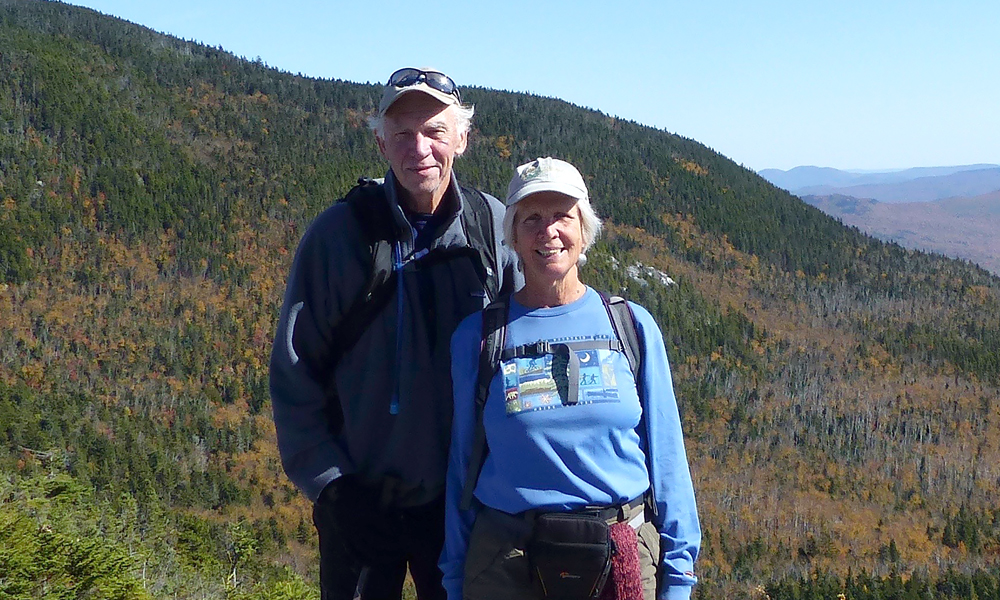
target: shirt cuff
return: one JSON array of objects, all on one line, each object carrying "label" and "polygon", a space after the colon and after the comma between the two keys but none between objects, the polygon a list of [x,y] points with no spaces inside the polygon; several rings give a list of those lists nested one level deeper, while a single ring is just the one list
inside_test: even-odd
[{"label": "shirt cuff", "polygon": [[679,585],[664,587],[659,594],[657,600],[689,600],[691,595],[692,587],[693,586]]}]

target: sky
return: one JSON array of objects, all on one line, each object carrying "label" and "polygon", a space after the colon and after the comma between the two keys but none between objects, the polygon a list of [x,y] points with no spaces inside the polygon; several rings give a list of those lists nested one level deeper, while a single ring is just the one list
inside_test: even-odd
[{"label": "sky", "polygon": [[431,66],[450,75],[459,84],[548,96],[694,139],[752,170],[810,165],[865,171],[1000,162],[1000,3],[996,0],[843,0],[839,2],[703,0],[619,0],[507,0],[500,2],[369,0],[69,0],[74,3],[187,40],[200,42],[290,73],[358,82],[384,82],[396,68]]}]

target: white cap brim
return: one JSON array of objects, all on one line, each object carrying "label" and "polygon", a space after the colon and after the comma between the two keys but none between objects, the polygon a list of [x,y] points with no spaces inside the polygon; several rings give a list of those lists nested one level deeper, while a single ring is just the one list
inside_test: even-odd
[{"label": "white cap brim", "polygon": [[528,196],[536,193],[549,191],[559,193],[568,196],[577,200],[581,200],[587,198],[587,192],[574,185],[550,181],[534,181],[524,185],[513,194],[506,199],[506,205],[511,206]]},{"label": "white cap brim", "polygon": [[403,87],[387,86],[384,91],[379,107],[379,114],[383,117],[395,102],[405,95],[414,92],[420,92],[430,96],[442,103],[446,105],[454,105],[459,103],[458,99],[452,94],[446,94],[422,82],[416,84]]}]

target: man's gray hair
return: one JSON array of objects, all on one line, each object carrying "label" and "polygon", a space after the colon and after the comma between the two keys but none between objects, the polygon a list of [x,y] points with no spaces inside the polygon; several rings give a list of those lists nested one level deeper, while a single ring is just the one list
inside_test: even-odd
[{"label": "man's gray hair", "polygon": [[[471,121],[474,115],[475,111],[474,105],[455,104],[450,106],[454,108],[458,133],[468,133],[471,128]],[[368,118],[368,126],[379,138],[384,139],[385,131],[385,119],[384,115],[376,114]]]},{"label": "man's gray hair", "polygon": [[[583,247],[581,253],[580,265],[586,262],[585,252],[590,249],[599,236],[603,226],[601,218],[596,214],[588,197],[577,201],[576,205],[580,208]],[[503,234],[507,244],[512,247],[514,242],[514,225],[518,209],[521,203],[517,202],[512,206],[507,206],[503,222]]]}]

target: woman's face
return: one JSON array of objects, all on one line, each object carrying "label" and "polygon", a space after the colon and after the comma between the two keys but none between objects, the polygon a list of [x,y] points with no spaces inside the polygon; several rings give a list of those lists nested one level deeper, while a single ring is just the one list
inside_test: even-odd
[{"label": "woman's face", "polygon": [[576,199],[556,192],[545,191],[530,195],[518,202],[513,231],[514,236],[513,247],[521,260],[526,282],[550,283],[561,280],[571,273],[575,276],[578,260],[583,248],[582,218]]}]

